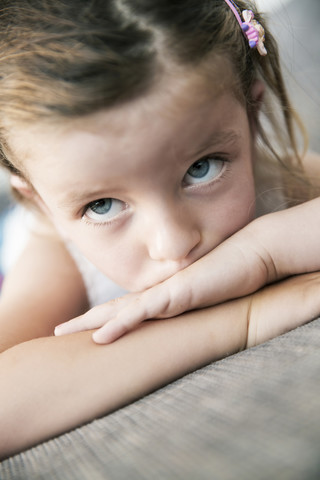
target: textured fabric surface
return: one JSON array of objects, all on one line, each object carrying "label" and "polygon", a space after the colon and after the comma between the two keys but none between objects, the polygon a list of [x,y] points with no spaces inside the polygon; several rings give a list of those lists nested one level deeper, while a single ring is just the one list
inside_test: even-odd
[{"label": "textured fabric surface", "polygon": [[267,343],[210,365],[114,413],[4,461],[0,465],[0,480],[103,480],[107,479],[140,480],[146,479],[221,480],[237,479],[242,480],[302,480],[320,479],[320,323],[320,319]]}]

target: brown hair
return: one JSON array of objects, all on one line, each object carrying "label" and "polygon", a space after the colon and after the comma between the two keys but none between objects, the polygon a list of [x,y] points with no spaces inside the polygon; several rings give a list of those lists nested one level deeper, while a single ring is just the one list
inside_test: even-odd
[{"label": "brown hair", "polygon": [[251,50],[231,10],[224,0],[1,0],[0,19],[0,111],[3,120],[0,124],[0,162],[15,174],[19,173],[10,159],[10,151],[5,142],[5,126],[11,122],[48,120],[53,122],[61,118],[70,118],[91,113],[98,109],[116,105],[138,96],[152,86],[160,71],[166,58],[180,65],[196,68],[212,59],[212,54],[229,59],[237,77],[238,91],[249,110],[255,107],[250,96],[251,86],[258,77],[266,84],[267,92],[262,121],[258,125],[261,147],[279,160],[287,171],[293,171],[296,177],[303,177],[295,132],[295,115],[288,98],[281,71],[277,46],[263,19],[252,2],[237,1],[240,10],[251,9],[266,29],[265,45],[268,52],[267,57],[261,57],[256,50]]}]

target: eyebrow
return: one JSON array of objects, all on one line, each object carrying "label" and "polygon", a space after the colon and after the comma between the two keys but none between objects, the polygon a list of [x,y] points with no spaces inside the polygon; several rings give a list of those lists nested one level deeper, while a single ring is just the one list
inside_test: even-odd
[{"label": "eyebrow", "polygon": [[228,145],[236,142],[240,140],[241,136],[239,133],[233,130],[228,130],[230,131],[216,132],[212,134],[207,138],[205,140],[197,149],[194,153],[194,155],[199,155],[203,152],[210,148],[214,147],[218,145]]},{"label": "eyebrow", "polygon": [[93,190],[82,190],[81,192],[74,190],[67,193],[59,200],[58,204],[60,208],[64,208],[71,211],[80,206],[83,207],[90,202],[100,198],[104,198],[106,196],[105,191],[101,189],[95,191]]},{"label": "eyebrow", "polygon": [[[94,199],[102,198],[106,196],[105,190],[97,189],[96,191],[92,190],[82,190],[80,194],[79,192],[74,190],[69,192],[59,201],[59,205],[61,208],[65,208],[69,210],[73,210],[81,204],[81,206],[84,206]],[[238,141],[241,137],[240,133],[234,130],[227,130],[229,131],[215,132],[211,134],[198,146],[197,145],[197,150],[192,154],[195,156],[200,155],[204,152],[210,148],[213,148],[219,145],[227,145],[232,144]]]}]

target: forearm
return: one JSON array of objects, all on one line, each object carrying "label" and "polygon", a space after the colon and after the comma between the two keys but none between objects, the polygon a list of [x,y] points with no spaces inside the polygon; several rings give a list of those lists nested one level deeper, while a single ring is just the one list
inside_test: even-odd
[{"label": "forearm", "polygon": [[249,297],[250,299],[248,330],[247,348],[254,346],[266,341],[291,330],[315,318],[319,317],[320,313],[320,272],[317,272],[299,276],[291,277],[279,283],[276,283],[266,287]]},{"label": "forearm", "polygon": [[[197,306],[207,306],[254,292],[265,285],[282,279],[288,276],[312,272],[320,270],[320,223],[317,219],[320,211],[320,197],[290,209],[260,217],[228,239],[207,255],[187,268],[168,280],[168,291],[174,292],[171,296],[176,305],[182,302],[182,298],[189,298],[188,309]],[[174,307],[170,303],[169,308],[171,314]],[[191,280],[197,277],[197,283]]]},{"label": "forearm", "polygon": [[47,438],[75,427],[122,406],[187,373],[213,361],[262,342],[281,334],[318,316],[320,312],[320,274],[311,274],[290,279],[282,283],[270,286],[251,296],[199,311],[193,311],[176,318],[146,322],[114,343],[108,345],[98,346],[92,342],[90,331],[67,336],[36,339],[13,347],[0,355],[0,457],[28,447]]},{"label": "forearm", "polygon": [[301,274],[320,270],[320,224],[319,220],[320,210],[320,196],[308,202],[302,204],[295,207],[261,217],[255,220],[252,224],[248,226],[248,233],[253,235],[252,246],[256,240],[258,242],[257,249],[261,249],[261,257],[267,263],[269,281],[275,281],[290,275]]},{"label": "forearm", "polygon": [[258,218],[223,242],[212,251],[166,280],[140,293],[126,295],[119,300],[101,305],[57,328],[54,334],[61,335],[87,329],[101,327],[94,335],[94,340],[98,343],[110,343],[144,320],[152,318],[164,318],[178,315],[184,311],[207,307],[250,294],[258,290],[265,285],[292,275],[314,272],[320,270],[320,222],[316,222],[320,209],[320,197],[297,207]]},{"label": "forearm", "polygon": [[145,323],[138,329],[130,333],[113,344],[105,346],[98,346],[92,342],[90,333],[86,332],[59,338],[53,337],[38,339],[18,345],[0,355],[0,456],[8,455],[115,409],[211,361],[245,348],[247,327],[246,302],[238,301],[221,307],[190,313],[174,319]]}]

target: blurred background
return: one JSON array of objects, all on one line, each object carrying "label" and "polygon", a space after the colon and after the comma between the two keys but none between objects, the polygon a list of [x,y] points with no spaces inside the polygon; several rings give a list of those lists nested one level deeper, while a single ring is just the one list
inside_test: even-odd
[{"label": "blurred background", "polygon": [[256,0],[256,3],[259,9],[260,10],[266,12],[273,11],[273,10],[281,8],[291,1],[289,0]]},{"label": "blurred background", "polygon": [[257,4],[261,11],[265,12],[271,31],[278,41],[284,69],[284,73],[293,104],[303,120],[309,134],[309,148],[320,153],[320,0],[257,0]]}]

